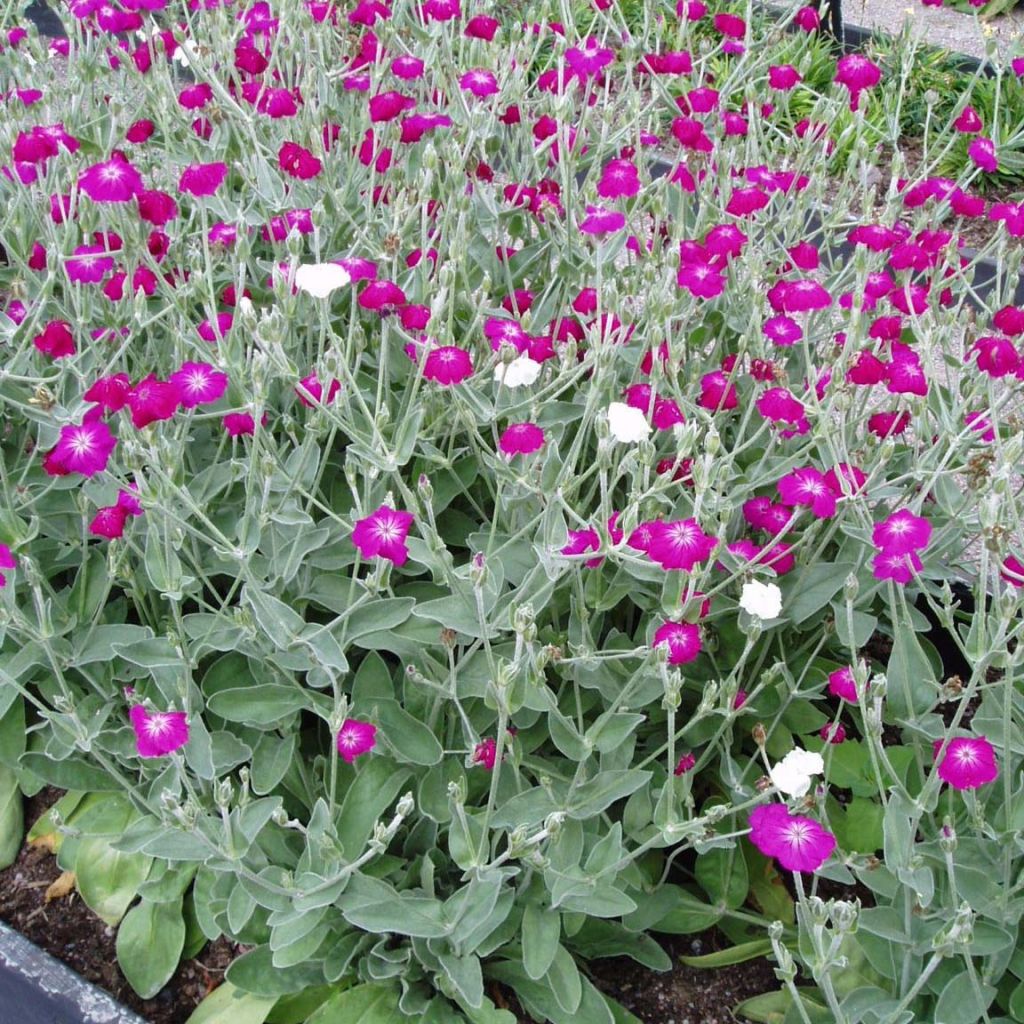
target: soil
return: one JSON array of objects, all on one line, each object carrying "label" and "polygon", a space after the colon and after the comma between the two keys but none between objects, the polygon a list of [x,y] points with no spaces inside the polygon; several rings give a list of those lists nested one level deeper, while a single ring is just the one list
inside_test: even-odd
[{"label": "soil", "polygon": [[[92,913],[75,892],[49,903],[45,901],[46,888],[61,874],[54,856],[45,850],[25,845],[13,865],[0,872],[0,919],[97,986],[105,990],[152,1024],[183,1024],[195,1008],[222,980],[225,969],[237,955],[233,944],[224,939],[208,944],[196,958],[183,962],[167,986],[152,1000],[142,1000],[135,994],[117,966],[115,946],[116,932]],[[61,796],[60,791],[48,787],[26,802],[26,821],[32,823]]]},{"label": "soil", "polygon": [[613,958],[591,963],[592,979],[598,988],[617,999],[625,1008],[648,1024],[730,1024],[744,1019],[733,1014],[733,1007],[748,998],[777,989],[779,985],[770,962],[763,957],[736,965],[711,970],[688,967],[680,962],[680,956],[705,955],[733,945],[715,929],[697,935],[657,937],[673,961],[673,970],[657,974],[625,958]]},{"label": "soil", "polygon": [[[221,983],[225,970],[240,950],[224,938],[207,945],[197,957],[183,963],[166,987],[153,1000],[140,1000],[118,969],[115,948],[116,930],[107,926],[74,893],[46,904],[44,891],[61,874],[54,857],[47,850],[24,846],[14,864],[0,872],[0,919],[94,984],[108,992],[152,1024],[183,1024],[206,995]],[[763,958],[715,970],[692,969],[679,962],[679,956],[707,954],[731,945],[714,928],[699,935],[659,937],[676,966],[664,974],[654,973],[624,957],[592,961],[589,972],[594,984],[620,1002],[646,1024],[724,1024],[738,1020],[731,1009],[745,998],[778,988],[770,962]],[[48,787],[26,802],[26,821],[32,823],[61,796],[60,791]],[[510,1009],[522,1024],[534,1024],[507,989],[492,993],[499,1005]]]}]

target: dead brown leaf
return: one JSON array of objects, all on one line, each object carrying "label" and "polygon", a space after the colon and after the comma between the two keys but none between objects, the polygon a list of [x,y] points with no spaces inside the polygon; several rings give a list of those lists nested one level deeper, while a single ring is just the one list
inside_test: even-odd
[{"label": "dead brown leaf", "polygon": [[76,876],[74,872],[68,871],[64,871],[56,880],[50,884],[45,893],[45,898],[46,902],[65,897],[69,895],[74,889],[76,880]]}]

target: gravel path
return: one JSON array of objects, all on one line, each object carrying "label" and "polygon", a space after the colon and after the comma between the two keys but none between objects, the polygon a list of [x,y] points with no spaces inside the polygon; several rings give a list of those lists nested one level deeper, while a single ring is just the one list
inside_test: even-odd
[{"label": "gravel path", "polygon": [[941,7],[925,7],[917,0],[842,0],[843,21],[863,28],[878,29],[893,34],[898,33],[907,19],[912,23],[916,35],[933,45],[981,58],[985,56],[988,35],[995,41],[999,54],[1006,59],[1024,52],[1024,6],[1008,14],[985,20]]}]

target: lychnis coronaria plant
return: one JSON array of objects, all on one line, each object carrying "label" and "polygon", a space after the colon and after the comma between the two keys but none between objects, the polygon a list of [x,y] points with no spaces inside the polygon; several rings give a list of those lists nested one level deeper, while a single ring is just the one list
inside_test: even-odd
[{"label": "lychnis coronaria plant", "polygon": [[[1023,310],[1013,302],[1024,210],[973,189],[1003,159],[1001,137],[958,110],[930,130],[921,167],[886,166],[909,80],[817,37],[818,12],[791,4],[774,22],[748,4],[430,0],[69,2],[60,41],[8,23],[2,46],[0,319],[0,854],[13,859],[22,838],[21,799],[51,784],[66,793],[32,833],[49,837],[85,901],[117,931],[120,966],[142,996],[158,993],[182,958],[222,935],[244,947],[218,996],[246,1018],[509,1023],[502,985],[536,1021],[612,1024],[629,1016],[591,980],[593,959],[624,954],[657,971],[671,965],[655,935],[718,929],[730,961],[771,953],[782,987],[744,1007],[751,1019],[862,1021],[1024,1019],[1019,955],[1022,708],[1016,682],[1024,546],[1019,503]],[[960,133],[974,132],[959,179],[933,173]],[[979,252],[960,245],[968,221],[983,225]],[[977,268],[994,255],[1002,268],[983,290]]]}]

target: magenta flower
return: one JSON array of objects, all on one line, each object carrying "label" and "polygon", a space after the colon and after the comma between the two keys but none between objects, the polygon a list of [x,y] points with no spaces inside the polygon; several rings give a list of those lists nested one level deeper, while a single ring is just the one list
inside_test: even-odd
[{"label": "magenta flower", "polygon": [[817,518],[828,518],[835,514],[837,499],[835,494],[828,486],[822,473],[814,467],[809,466],[797,469],[779,480],[778,487],[781,502],[788,506],[808,506]]},{"label": "magenta flower", "polygon": [[101,421],[92,421],[76,425],[67,425],[61,428],[58,441],[50,454],[51,458],[65,473],[78,472],[85,476],[92,476],[106,468],[110,456],[118,442],[107,425]]},{"label": "magenta flower", "polygon": [[587,39],[585,45],[581,47],[570,47],[565,54],[565,62],[579,79],[584,79],[598,74],[614,60],[614,52],[610,49],[603,47],[594,37]]},{"label": "magenta flower", "polygon": [[165,756],[184,746],[189,741],[189,728],[186,714],[182,712],[150,712],[140,705],[133,705],[128,713],[136,736],[137,752],[140,757],[149,758]]},{"label": "magenta flower", "polygon": [[791,346],[803,338],[803,332],[800,326],[788,316],[780,315],[769,319],[764,323],[763,332],[768,339],[777,346],[784,347]]},{"label": "magenta flower", "polygon": [[681,776],[692,770],[696,764],[696,757],[692,752],[688,752],[680,757],[674,771],[674,776]]},{"label": "magenta flower", "polygon": [[[5,569],[9,570],[15,568],[16,564],[16,559],[10,549],[6,544],[0,543],[0,570]],[[6,586],[7,580],[4,573],[0,571],[0,588]]]},{"label": "magenta flower", "polygon": [[690,519],[667,522],[661,521],[652,524],[652,539],[648,549],[649,557],[666,569],[682,569],[690,572],[698,562],[706,561],[718,545],[718,539],[704,533],[695,519]]},{"label": "magenta flower", "polygon": [[784,869],[796,872],[814,872],[822,866],[832,853],[836,845],[835,837],[823,829],[819,823],[809,818],[790,815],[785,805],[774,803],[758,806],[751,814],[749,820],[751,828],[750,840],[765,856],[775,858]]},{"label": "magenta flower", "polygon": [[998,169],[998,160],[994,142],[989,138],[982,136],[977,136],[970,144],[968,148],[968,156],[975,165],[987,173],[995,173]]},{"label": "magenta flower", "polygon": [[178,389],[181,407],[193,408],[200,404],[215,402],[223,395],[228,386],[228,376],[205,363],[185,362],[180,369],[170,376],[169,381]]},{"label": "magenta flower", "polygon": [[718,370],[704,375],[701,380],[701,393],[698,399],[698,404],[702,408],[712,412],[725,411],[737,408],[738,404],[738,394],[734,385],[730,383],[724,371]]},{"label": "magenta flower", "polygon": [[[994,749],[989,741],[984,737],[958,738],[949,741],[944,754],[937,767],[937,772],[940,778],[958,790],[975,789],[998,778],[998,767]],[[938,757],[943,742],[938,740],[934,742],[934,756]]]},{"label": "magenta flower", "polygon": [[122,507],[116,505],[100,508],[88,527],[90,534],[108,539],[120,538],[123,534],[125,524],[128,514]]},{"label": "magenta flower", "polygon": [[373,124],[393,120],[406,111],[416,106],[415,100],[395,91],[389,91],[373,96],[369,101],[370,120]]},{"label": "magenta flower", "polygon": [[640,191],[641,185],[637,168],[630,160],[620,159],[613,159],[604,167],[597,189],[598,195],[606,199],[628,198],[636,195]]},{"label": "magenta flower", "polygon": [[[653,413],[651,417],[651,421],[655,428],[662,430],[671,429],[673,425],[685,422],[685,418],[678,405],[674,400],[654,395],[653,402]],[[646,415],[652,404],[652,389],[650,385],[640,383],[627,387],[624,393],[627,405],[642,412]]]},{"label": "magenta flower", "polygon": [[682,262],[677,273],[677,286],[689,291],[694,298],[714,298],[722,294],[725,289],[725,278],[719,269],[706,262]]},{"label": "magenta flower", "polygon": [[954,128],[959,132],[969,134],[980,132],[983,127],[983,123],[977,111],[972,106],[966,106],[954,122]]},{"label": "magenta flower", "polygon": [[206,164],[191,164],[182,171],[179,181],[179,191],[198,197],[209,196],[215,194],[227,176],[228,169],[226,164],[218,162]]},{"label": "magenta flower", "polygon": [[299,180],[309,180],[319,175],[322,169],[322,162],[309,150],[293,142],[286,141],[280,148],[278,156],[280,169],[290,176]]},{"label": "magenta flower", "polygon": [[392,311],[398,307],[406,304],[408,300],[401,288],[392,282],[385,280],[374,280],[360,293],[357,303],[363,309],[385,313]]},{"label": "magenta flower", "polygon": [[483,98],[499,93],[499,87],[495,76],[491,71],[484,69],[473,69],[463,74],[459,79],[460,88],[471,93],[477,98]]},{"label": "magenta flower", "polygon": [[493,737],[485,737],[482,741],[475,746],[472,760],[474,765],[479,765],[489,771],[493,771],[496,762],[497,748],[496,739]]},{"label": "magenta flower", "polygon": [[828,677],[829,684],[828,688],[830,693],[853,704],[857,703],[858,698],[855,679],[852,667],[846,666],[830,673]]},{"label": "magenta flower", "polygon": [[377,727],[370,723],[347,718],[338,733],[337,740],[337,749],[339,754],[347,763],[352,764],[358,756],[367,753],[375,747]]},{"label": "magenta flower", "polygon": [[65,259],[65,269],[70,282],[93,284],[100,282],[114,267],[114,259],[107,251],[104,245],[83,245],[75,248],[72,256]]},{"label": "magenta flower", "polygon": [[229,413],[224,416],[222,422],[224,429],[230,437],[237,437],[243,435],[251,435],[255,433],[255,419],[251,413]]},{"label": "magenta flower", "polygon": [[76,347],[69,322],[60,320],[48,322],[42,332],[33,338],[33,344],[42,353],[54,360],[76,354]]},{"label": "magenta flower", "polygon": [[109,160],[86,168],[81,174],[78,181],[79,189],[95,202],[110,203],[128,202],[137,196],[144,188],[142,177],[138,170],[124,157],[117,153]]},{"label": "magenta flower", "polygon": [[161,381],[152,372],[132,388],[127,395],[127,405],[130,410],[133,424],[136,428],[143,428],[155,422],[168,420],[173,417],[181,403],[181,393],[177,384],[170,381]]},{"label": "magenta flower", "polygon": [[473,374],[473,367],[470,353],[456,346],[439,346],[431,349],[426,357],[423,368],[423,375],[427,379],[444,386],[449,386],[460,383]]},{"label": "magenta flower", "polygon": [[[600,538],[596,530],[592,528],[584,530],[568,530],[569,543],[560,549],[560,553],[564,555],[575,555],[582,554],[588,551],[598,551],[601,545]],[[604,556],[598,556],[585,561],[585,566],[589,568],[595,568],[601,565]]]},{"label": "magenta flower", "polygon": [[301,380],[295,391],[302,404],[309,408],[314,408],[317,403],[325,405],[331,404],[341,387],[341,382],[333,378],[328,387],[325,397],[324,392],[324,386],[314,372]]},{"label": "magenta flower", "polygon": [[804,279],[795,281],[779,282],[770,290],[769,297],[773,307],[784,313],[810,312],[827,308],[832,304],[832,298],[828,291],[819,283],[811,279]]},{"label": "magenta flower", "polygon": [[672,665],[686,664],[695,660],[701,651],[700,629],[698,625],[684,622],[666,622],[655,631],[652,646],[666,645],[669,651],[668,662]]},{"label": "magenta flower", "polygon": [[498,446],[502,453],[509,457],[520,454],[530,454],[540,449],[545,442],[545,435],[543,429],[532,423],[512,424],[504,430],[499,439]]},{"label": "magenta flower", "polygon": [[389,560],[398,566],[404,565],[408,558],[408,551],[405,542],[414,519],[413,513],[397,510],[382,505],[370,515],[356,522],[352,534],[352,540],[363,558],[381,557]]},{"label": "magenta flower", "polygon": [[587,205],[586,210],[587,215],[579,225],[579,231],[584,234],[599,235],[621,230],[626,225],[626,219],[624,214],[620,212],[590,205]]},{"label": "magenta flower", "polygon": [[894,552],[882,551],[873,558],[873,575],[880,580],[890,579],[901,585],[908,584],[923,567],[921,560],[915,552]]},{"label": "magenta flower", "polygon": [[225,312],[217,314],[215,318],[202,321],[197,328],[197,332],[202,339],[210,344],[214,344],[225,337],[233,325],[233,314]]},{"label": "magenta flower", "polygon": [[916,516],[906,509],[902,509],[875,525],[872,534],[872,540],[877,549],[887,553],[897,554],[920,550],[927,546],[931,536],[932,528],[931,523],[925,518]]},{"label": "magenta flower", "polygon": [[823,741],[833,745],[838,745],[844,742],[846,738],[846,731],[845,726],[841,723],[826,723],[819,731],[819,736]]},{"label": "magenta flower", "polygon": [[998,336],[986,336],[978,339],[970,351],[977,354],[977,368],[996,380],[1017,371],[1021,365],[1021,357],[1011,339]]},{"label": "magenta flower", "polygon": [[796,68],[791,65],[769,66],[769,86],[773,89],[781,91],[789,91],[803,80]]}]

